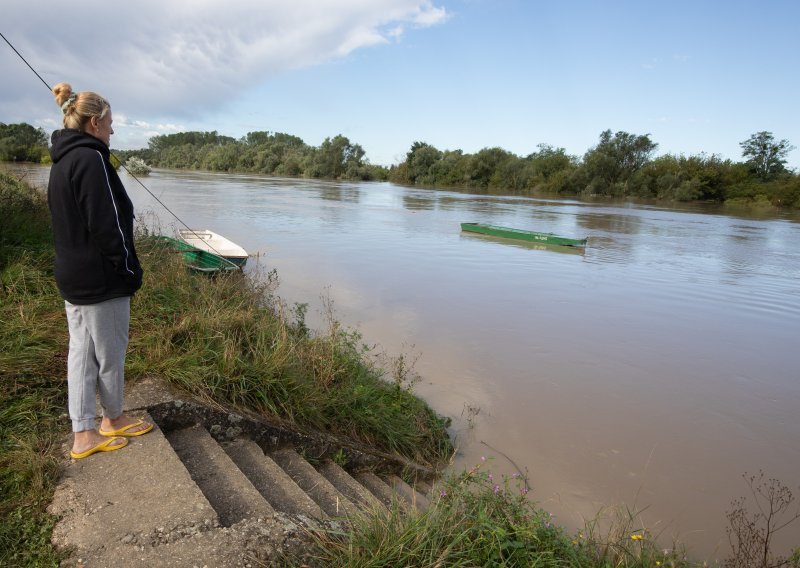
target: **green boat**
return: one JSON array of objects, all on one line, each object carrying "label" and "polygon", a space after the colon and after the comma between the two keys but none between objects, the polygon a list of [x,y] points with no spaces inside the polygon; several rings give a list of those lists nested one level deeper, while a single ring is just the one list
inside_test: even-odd
[{"label": "green boat", "polygon": [[577,239],[562,237],[549,233],[544,233],[477,223],[461,223],[461,227],[462,231],[470,232],[499,237],[553,245],[580,247],[586,246],[588,239]]},{"label": "green boat", "polygon": [[214,273],[241,270],[241,267],[229,260],[218,255],[194,247],[180,240],[165,236],[154,236],[153,238],[164,245],[166,249],[180,253],[188,267],[194,271],[206,273]]}]

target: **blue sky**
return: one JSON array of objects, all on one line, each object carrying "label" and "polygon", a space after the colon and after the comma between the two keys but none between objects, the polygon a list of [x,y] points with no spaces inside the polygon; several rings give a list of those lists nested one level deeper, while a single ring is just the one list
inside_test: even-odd
[{"label": "blue sky", "polygon": [[[255,130],[287,132],[315,145],[340,133],[364,148],[371,162],[387,165],[401,161],[414,141],[425,141],[441,149],[460,149],[469,154],[494,145],[523,156],[536,150],[538,144],[551,144],[579,157],[595,144],[604,129],[649,135],[659,145],[657,154],[713,154],[739,161],[741,141],[763,129],[800,147],[800,117],[797,111],[800,2],[790,0],[661,2],[641,1],[405,0],[312,0],[144,1],[110,10],[106,2],[72,0],[74,11],[107,15],[77,34],[63,26],[61,2],[5,0],[0,30],[51,84],[66,79],[78,90],[95,90],[110,99],[115,115],[114,148],[143,147],[150,135],[186,130],[214,130],[236,138]],[[42,85],[4,43],[0,43],[0,73],[10,81],[0,91],[0,122],[26,121],[51,131],[59,122],[58,110]],[[800,168],[800,149],[789,154],[789,167]]]}]

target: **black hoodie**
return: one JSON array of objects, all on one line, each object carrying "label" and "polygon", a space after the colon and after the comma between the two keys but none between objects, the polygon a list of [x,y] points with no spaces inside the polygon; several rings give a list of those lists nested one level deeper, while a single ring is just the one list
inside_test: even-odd
[{"label": "black hoodie", "polygon": [[133,235],[134,210],[131,202],[115,170],[110,164],[108,147],[100,140],[77,130],[65,129],[53,132],[50,153],[53,161],[48,188],[48,202],[51,213],[55,245],[55,274],[57,285],[63,298],[72,304],[94,304],[117,297],[132,296],[142,283],[142,270],[134,248]]}]

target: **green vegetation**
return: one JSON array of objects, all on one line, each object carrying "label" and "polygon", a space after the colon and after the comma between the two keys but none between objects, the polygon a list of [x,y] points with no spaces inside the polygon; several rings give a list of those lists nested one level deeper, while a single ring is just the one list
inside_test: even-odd
[{"label": "green vegetation", "polygon": [[45,510],[53,491],[58,474],[57,453],[64,424],[59,418],[66,405],[65,357],[66,333],[64,322],[57,314],[63,307],[52,278],[52,249],[47,208],[42,194],[6,175],[0,174],[0,320],[0,457],[0,565],[42,566],[58,564],[60,556],[52,550],[49,540],[54,520]]},{"label": "green vegetation", "polygon": [[0,161],[23,161],[41,163],[49,161],[48,146],[48,139],[46,133],[40,128],[36,128],[25,123],[13,124],[7,124],[0,122]]},{"label": "green vegetation", "polygon": [[131,156],[133,157],[128,158],[125,164],[125,169],[131,173],[137,176],[145,176],[150,174],[151,169],[142,159],[135,156]]},{"label": "green vegetation", "polygon": [[[370,164],[362,147],[341,135],[325,139],[319,147],[311,147],[298,137],[283,133],[256,131],[238,139],[212,132],[188,132],[152,137],[146,149],[115,152],[124,161],[134,158],[144,165],[156,167],[256,173],[281,176],[355,180],[388,180],[396,183],[428,187],[459,188],[500,194],[629,197],[670,201],[710,201],[735,205],[800,208],[800,175],[786,169],[786,155],[795,148],[786,140],[776,141],[772,133],[761,131],[741,143],[743,162],[724,160],[714,154],[653,156],[658,146],[649,136],[606,130],[600,134],[598,143],[581,157],[568,155],[564,149],[541,143],[534,153],[521,157],[498,147],[483,149],[474,154],[466,154],[459,150],[440,150],[425,142],[414,142],[404,161],[389,168]],[[26,124],[0,125],[0,160],[48,161],[44,132]]]},{"label": "green vegetation", "polygon": [[521,477],[495,479],[482,463],[465,472],[451,476],[436,486],[428,510],[417,515],[404,514],[400,505],[396,503],[388,516],[382,511],[355,518],[353,529],[342,532],[318,532],[313,534],[316,545],[313,554],[322,566],[341,567],[380,567],[411,566],[422,568],[442,566],[575,567],[615,567],[622,568],[668,566],[679,567],[700,566],[687,560],[680,548],[664,549],[645,528],[637,524],[637,515],[629,512],[596,519],[575,535],[570,535],[552,522],[552,517],[529,499],[527,481]]},{"label": "green vegetation", "polygon": [[321,566],[357,568],[407,566],[416,568],[498,566],[510,567],[643,568],[697,568],[714,565],[730,568],[800,568],[800,548],[795,548],[789,557],[776,554],[770,546],[776,535],[800,519],[800,509],[792,511],[793,493],[778,480],[744,475],[754,501],[749,508],[746,498],[736,499],[728,513],[731,554],[721,562],[692,560],[680,543],[668,543],[663,534],[654,533],[643,523],[639,512],[623,507],[608,508],[586,522],[583,529],[571,534],[553,523],[552,516],[529,499],[528,480],[518,474],[498,481],[486,467],[490,464],[482,457],[482,462],[469,470],[454,474],[437,483],[429,497],[431,504],[427,511],[409,515],[400,503],[395,503],[389,512],[375,510],[354,518],[351,527],[311,532],[314,544],[311,554]]},{"label": "green vegetation", "polygon": [[767,181],[775,179],[785,173],[786,155],[795,148],[785,139],[776,142],[771,132],[762,131],[752,135],[748,140],[739,143],[743,150],[743,157],[747,158],[747,164],[752,172],[762,181]]},{"label": "green vegetation", "polygon": [[739,204],[767,204],[778,207],[800,207],[800,176],[785,169],[785,157],[793,148],[785,139],[775,143],[770,132],[760,132],[741,144],[746,162],[735,162],[710,155],[652,157],[658,145],[647,136],[607,130],[600,134],[598,144],[579,157],[568,155],[564,149],[540,144],[535,152],[522,158],[501,148],[485,148],[474,154],[465,154],[461,150],[443,151],[423,142],[414,142],[404,161],[388,169],[368,164],[362,148],[341,135],[326,139],[320,147],[310,147],[297,137],[282,133],[252,132],[238,140],[211,132],[192,132],[153,137],[148,149],[132,152],[155,166],[177,168],[254,172],[277,175],[332,179],[383,180],[426,187],[462,188],[507,194],[632,197],[673,201],[712,201]]},{"label": "green vegetation", "polygon": [[388,381],[357,333],[343,328],[332,317],[327,331],[319,335],[309,330],[303,320],[304,306],[286,307],[273,293],[278,279],[274,272],[258,280],[235,273],[209,279],[185,270],[178,255],[165,255],[161,244],[143,236],[137,247],[144,259],[145,281],[132,306],[131,343],[128,359],[128,376],[133,379],[150,374],[160,376],[198,397],[291,421],[301,426],[346,435],[381,450],[395,452],[422,463],[435,463],[447,458],[453,450],[444,423],[425,403],[411,394],[406,376],[399,375]]},{"label": "green vegetation", "polygon": [[387,169],[369,164],[362,147],[341,135],[325,139],[319,147],[311,147],[298,137],[283,133],[253,132],[238,140],[215,132],[189,132],[151,137],[148,149],[118,152],[122,155],[139,157],[149,164],[156,167],[248,172],[285,176],[300,176],[315,178],[361,180],[386,180]]},{"label": "green vegetation", "polygon": [[[138,245],[146,276],[144,287],[133,301],[127,380],[158,375],[193,395],[338,434],[346,435],[383,450],[393,451],[424,463],[440,462],[453,452],[444,421],[411,392],[402,364],[389,382],[356,335],[332,321],[329,335],[312,333],[303,323],[304,306],[290,310],[274,296],[275,275],[260,284],[240,275],[212,278],[190,273],[175,255],[164,256],[155,241],[142,234]],[[0,566],[57,566],[60,557],[49,545],[54,520],[46,511],[57,479],[62,440],[69,427],[63,416],[66,408],[66,353],[68,338],[63,306],[52,275],[53,252],[45,196],[8,175],[0,175],[0,323]]]},{"label": "green vegetation", "polygon": [[714,155],[678,156],[668,155],[652,158],[657,146],[648,136],[606,130],[600,134],[598,144],[586,152],[582,158],[568,155],[564,149],[541,144],[537,151],[525,157],[519,157],[500,148],[486,148],[472,155],[456,151],[441,151],[428,144],[415,142],[402,163],[391,168],[389,178],[392,182],[432,187],[462,187],[480,191],[526,195],[549,195],[630,197],[676,201],[711,201],[741,204],[765,203],[777,207],[800,207],[800,176],[785,169],[785,157],[792,148],[786,139],[776,143],[769,132],[760,132],[741,144],[747,161],[740,163],[724,160]]}]

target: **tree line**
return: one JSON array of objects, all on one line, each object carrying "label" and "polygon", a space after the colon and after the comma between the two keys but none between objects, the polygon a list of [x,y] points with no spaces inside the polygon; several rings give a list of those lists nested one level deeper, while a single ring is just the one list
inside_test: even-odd
[{"label": "tree line", "polygon": [[[519,156],[498,147],[485,148],[473,154],[457,150],[441,150],[424,142],[414,142],[403,161],[388,168],[370,163],[362,147],[341,134],[324,140],[320,146],[310,146],[299,137],[279,132],[257,131],[238,139],[213,132],[186,132],[151,137],[145,149],[114,152],[124,160],[135,155],[154,167],[247,172],[281,176],[354,180],[388,180],[396,183],[426,187],[463,188],[485,192],[538,195],[635,197],[674,201],[701,201],[761,203],[782,207],[800,208],[800,175],[786,168],[786,157],[794,147],[786,140],[777,140],[771,132],[757,132],[741,143],[742,161],[734,161],[711,154],[653,156],[658,146],[649,136],[606,130],[600,134],[598,143],[580,156],[570,155],[563,149],[542,143],[528,156]],[[47,137],[43,131],[26,124],[8,125],[0,123],[0,160],[47,161]]]},{"label": "tree line", "polygon": [[443,151],[423,142],[414,142],[403,163],[391,168],[389,178],[392,182],[435,187],[463,187],[492,192],[505,192],[526,195],[590,195],[649,198],[676,201],[710,201],[767,202],[777,206],[800,207],[800,176],[786,168],[786,157],[793,148],[787,140],[777,141],[770,132],[759,132],[740,143],[744,159],[741,163],[722,159],[715,155],[667,155],[652,157],[658,146],[648,136],[606,130],[600,134],[598,143],[581,157],[569,155],[564,149],[541,143],[531,155],[520,157],[500,148],[485,148],[474,154],[465,154],[459,150]]},{"label": "tree line", "polygon": [[326,138],[319,147],[310,146],[297,136],[276,132],[250,132],[239,140],[213,132],[188,132],[157,136],[150,138],[147,149],[119,152],[123,156],[136,155],[155,167],[247,172],[284,176],[331,179],[366,180],[387,180],[387,168],[370,164],[362,147],[342,135]]}]

